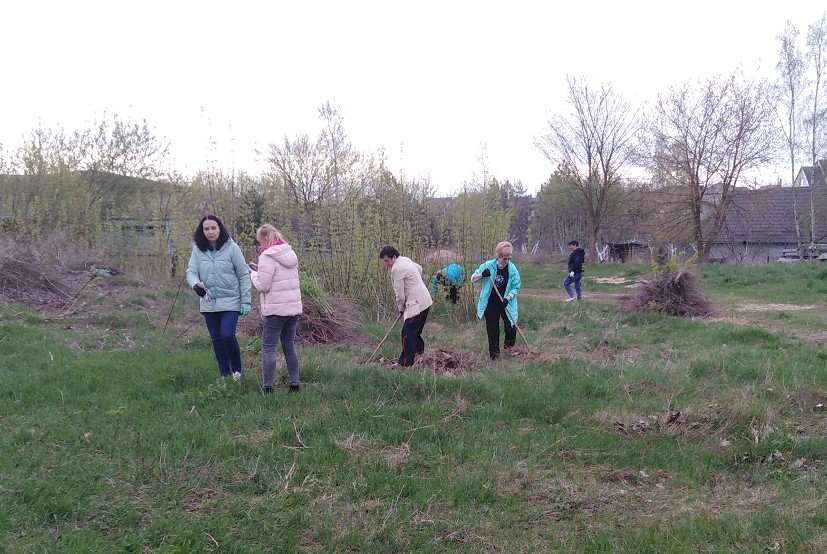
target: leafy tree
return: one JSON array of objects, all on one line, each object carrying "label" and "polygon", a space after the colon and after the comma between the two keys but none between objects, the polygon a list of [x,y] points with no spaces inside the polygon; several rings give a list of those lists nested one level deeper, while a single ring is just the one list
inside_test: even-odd
[{"label": "leafy tree", "polygon": [[255,237],[256,230],[264,223],[271,223],[274,219],[268,204],[264,193],[255,186],[249,186],[241,195],[240,201],[239,214],[235,222],[235,233],[236,237],[241,237],[244,244],[252,244]]},{"label": "leafy tree", "polygon": [[561,253],[566,252],[566,245],[570,240],[587,235],[589,231],[586,221],[586,216],[582,209],[580,191],[577,185],[567,180],[567,176],[561,172],[555,172],[541,187],[537,195],[537,200],[530,232],[531,240],[539,243],[544,249]]},{"label": "leafy tree", "polygon": [[510,239],[509,226],[513,218],[514,206],[508,199],[508,191],[504,189],[496,178],[492,178],[487,184],[466,182],[454,201],[453,218],[456,224],[454,235],[455,242],[461,260],[476,261],[490,258],[495,245],[501,241]]},{"label": "leafy tree", "polygon": [[166,176],[165,166],[169,150],[169,142],[164,138],[158,138],[145,120],[139,124],[121,120],[116,114],[110,118],[105,113],[94,128],[74,132],[70,143],[71,151],[67,153],[70,157],[70,165],[77,164],[77,169],[84,171],[83,179],[89,189],[93,200],[106,213],[117,207],[118,201],[123,201],[122,188],[113,187],[110,180],[105,178],[106,173],[142,179],[157,180]]}]

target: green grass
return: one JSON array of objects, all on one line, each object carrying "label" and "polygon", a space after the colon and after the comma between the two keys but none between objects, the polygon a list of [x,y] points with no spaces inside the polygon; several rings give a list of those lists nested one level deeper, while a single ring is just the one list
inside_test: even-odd
[{"label": "green grass", "polygon": [[[303,394],[288,396],[283,385],[267,397],[259,393],[260,342],[243,337],[246,373],[240,383],[220,381],[202,323],[181,339],[172,340],[197,313],[189,296],[171,310],[176,287],[148,292],[125,280],[123,295],[104,310],[73,313],[53,322],[18,305],[0,309],[0,528],[5,551],[12,552],[725,552],[823,552],[827,547],[824,478],[827,455],[827,356],[823,351],[824,310],[796,308],[820,302],[821,266],[701,267],[701,285],[710,296],[731,303],[716,320],[689,320],[619,311],[616,296],[629,289],[620,284],[585,282],[586,302],[573,306],[559,301],[565,267],[520,261],[524,284],[520,323],[536,356],[487,362],[484,327],[462,307],[437,302],[424,332],[427,345],[465,354],[469,364],[461,374],[449,377],[427,371],[400,371],[364,362],[387,331],[387,324],[364,325],[366,340],[331,346],[300,346]],[[643,266],[602,264],[587,268],[587,276],[640,278]],[[762,312],[743,311],[744,303],[790,303],[790,307]],[[398,325],[376,356],[397,356]],[[177,328],[160,334],[169,312]]]}]

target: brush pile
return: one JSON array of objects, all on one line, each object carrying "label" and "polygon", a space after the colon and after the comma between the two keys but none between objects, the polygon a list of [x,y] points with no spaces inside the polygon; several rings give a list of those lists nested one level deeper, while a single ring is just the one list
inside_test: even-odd
[{"label": "brush pile", "polygon": [[5,240],[0,242],[0,295],[6,299],[36,305],[58,305],[66,301],[71,295],[66,291],[68,287],[57,277],[62,274],[53,268],[42,264],[35,250],[26,248],[18,244]]},{"label": "brush pile", "polygon": [[[296,334],[296,341],[303,344],[322,344],[351,343],[358,338],[354,330],[358,328],[362,317],[357,307],[345,297],[331,295],[326,297],[308,296],[303,292],[303,311],[299,319]],[[248,337],[260,337],[263,332],[263,318],[259,315],[257,303],[254,307],[254,313],[249,317],[239,320],[239,330]]]},{"label": "brush pile", "polygon": [[467,371],[471,371],[477,362],[476,359],[460,351],[451,351],[439,348],[440,349],[426,349],[422,354],[418,354],[415,359],[414,369],[422,369],[427,370],[447,376],[455,376],[463,373]]},{"label": "brush pile", "polygon": [[331,295],[324,298],[311,296],[303,299],[303,312],[298,324],[297,335],[298,342],[318,344],[346,343],[352,340],[355,335],[352,330],[358,327],[361,316],[357,307],[345,297]]},{"label": "brush pile", "polygon": [[634,312],[641,312],[660,313],[683,317],[706,317],[714,314],[714,308],[712,302],[699,291],[697,275],[692,270],[685,268],[680,268],[656,273],[655,275],[642,281],[633,294],[624,298],[627,309]]}]

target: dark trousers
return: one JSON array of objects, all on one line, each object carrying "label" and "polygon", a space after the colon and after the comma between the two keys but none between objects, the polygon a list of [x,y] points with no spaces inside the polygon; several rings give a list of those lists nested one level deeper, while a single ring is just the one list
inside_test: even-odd
[{"label": "dark trousers", "polygon": [[402,342],[402,351],[398,360],[398,364],[402,366],[412,366],[415,359],[415,355],[423,353],[425,348],[425,343],[421,336],[430,308],[427,308],[415,316],[404,320],[401,332]]},{"label": "dark trousers", "polygon": [[495,359],[500,355],[499,338],[500,331],[499,324],[500,318],[504,323],[504,348],[507,349],[515,346],[517,330],[515,326],[513,326],[500,300],[492,296],[488,303],[484,314],[488,339],[489,353],[491,360]]},{"label": "dark trousers", "polygon": [[448,298],[452,304],[456,304],[458,300],[458,288],[454,286],[450,286],[449,291]]},{"label": "dark trousers", "polygon": [[241,372],[242,366],[240,348],[236,335],[236,329],[239,315],[239,311],[225,311],[221,312],[203,312],[205,320],[212,342],[214,351],[218,364],[221,376],[227,376],[234,372]]}]

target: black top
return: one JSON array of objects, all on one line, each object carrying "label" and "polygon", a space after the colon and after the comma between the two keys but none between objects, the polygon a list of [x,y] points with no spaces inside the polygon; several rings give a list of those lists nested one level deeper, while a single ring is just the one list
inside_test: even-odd
[{"label": "black top", "polygon": [[[508,284],[509,274],[508,264],[503,268],[497,267],[497,273],[494,280],[496,287],[500,294],[500,297],[504,297],[506,289]],[[492,297],[499,301],[499,299],[496,295],[492,295]]]},{"label": "black top", "polygon": [[581,248],[576,248],[570,255],[568,261],[568,270],[577,273],[583,273],[583,266],[585,259],[585,251]]}]

